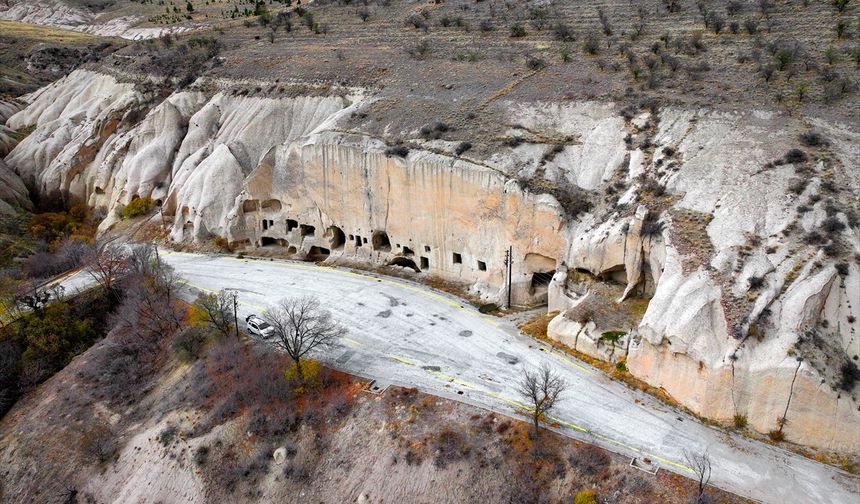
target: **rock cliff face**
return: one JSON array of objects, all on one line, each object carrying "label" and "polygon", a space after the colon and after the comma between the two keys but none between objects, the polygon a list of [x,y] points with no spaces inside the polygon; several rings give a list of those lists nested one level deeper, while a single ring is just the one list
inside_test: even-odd
[{"label": "rock cliff face", "polygon": [[[349,123],[379,99],[362,90],[301,88],[279,97],[244,92],[234,83],[201,82],[166,97],[103,74],[81,70],[23,99],[29,105],[6,121],[10,129],[36,127],[5,159],[37,198],[80,199],[106,212],[103,230],[117,222],[117,210],[137,195],[161,202],[173,241],[203,242],[217,235],[244,247],[265,247],[298,258],[395,266],[469,285],[474,294],[494,303],[507,301],[505,253],[512,251],[511,297],[518,305],[546,301],[559,315],[550,323],[549,335],[578,350],[611,361],[625,360],[630,373],[660,388],[697,413],[725,422],[743,416],[760,432],[781,428],[788,440],[833,450],[860,450],[857,374],[860,281],[857,200],[860,195],[860,134],[845,126],[784,117],[765,112],[721,113],[704,110],[659,109],[631,115],[608,103],[505,103],[514,135],[530,136],[482,160],[443,142],[417,139],[396,149]],[[814,128],[828,143],[803,147],[797,136]],[[391,124],[394,135],[411,136]]]}]

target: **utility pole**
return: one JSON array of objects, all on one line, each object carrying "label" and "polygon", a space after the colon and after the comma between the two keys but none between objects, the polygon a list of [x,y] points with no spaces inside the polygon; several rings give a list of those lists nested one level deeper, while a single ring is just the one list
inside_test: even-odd
[{"label": "utility pole", "polygon": [[234,319],[235,332],[236,336],[238,342],[240,338],[239,332],[237,312],[238,304],[238,296],[236,292],[232,292],[232,296],[233,305]]},{"label": "utility pole", "polygon": [[506,276],[507,298],[507,304],[506,308],[510,309],[512,302],[512,296],[511,287],[512,283],[511,279],[512,271],[512,246],[509,246],[509,249],[506,251],[505,256],[504,264],[506,268]]}]

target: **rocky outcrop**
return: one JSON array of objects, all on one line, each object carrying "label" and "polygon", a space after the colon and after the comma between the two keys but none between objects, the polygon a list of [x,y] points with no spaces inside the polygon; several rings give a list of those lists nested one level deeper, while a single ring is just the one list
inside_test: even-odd
[{"label": "rocky outcrop", "polygon": [[504,256],[509,246],[514,249],[513,298],[524,302],[541,295],[531,283],[534,272],[554,271],[561,238],[557,233],[560,223],[556,201],[546,196],[534,197],[494,170],[438,154],[412,151],[404,157],[384,155],[385,144],[359,135],[319,132],[302,142],[275,148],[249,177],[231,219],[230,239],[258,244],[275,243],[304,255],[325,256],[335,259],[398,265],[444,278],[473,284],[473,292],[494,301],[504,297]]},{"label": "rocky outcrop", "polygon": [[740,416],[761,432],[780,428],[791,441],[838,450],[860,450],[858,386],[851,380],[860,345],[856,335],[860,293],[857,199],[860,195],[858,137],[849,127],[820,123],[814,125],[831,143],[795,152],[798,134],[812,127],[801,120],[768,112],[723,113],[701,110],[666,109],[625,119],[615,105],[604,103],[505,103],[517,141],[484,159],[458,154],[444,142],[415,140],[396,149],[347,121],[379,99],[360,89],[304,90],[279,97],[236,91],[229,82],[202,82],[164,98],[108,76],[80,70],[24,99],[29,105],[6,122],[9,128],[36,127],[5,159],[35,196],[84,201],[105,211],[104,230],[118,221],[118,209],[138,195],[160,202],[172,240],[201,243],[219,235],[239,247],[264,248],[301,259],[397,266],[418,274],[467,284],[475,295],[494,303],[508,300],[506,254],[511,252],[511,299],[518,305],[545,301],[560,314],[549,325],[549,335],[582,352],[610,361],[624,360],[631,374],[666,392],[697,413],[728,423]]},{"label": "rocky outcrop", "polygon": [[27,188],[16,174],[8,168],[4,161],[0,158],[0,215],[14,215],[18,208],[28,210],[32,210],[32,204],[29,197]]}]

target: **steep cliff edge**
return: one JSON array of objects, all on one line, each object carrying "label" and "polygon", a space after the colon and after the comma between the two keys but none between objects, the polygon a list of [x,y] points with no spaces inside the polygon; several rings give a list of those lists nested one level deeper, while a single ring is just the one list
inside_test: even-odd
[{"label": "steep cliff edge", "polygon": [[[858,133],[845,126],[759,111],[730,113],[698,109],[657,108],[630,113],[611,103],[578,101],[560,103],[496,101],[489,105],[509,120],[504,149],[484,156],[461,143],[432,138],[433,124],[418,131],[390,122],[387,137],[363,126],[362,117],[381,107],[407,107],[368,90],[281,84],[288,92],[269,93],[258,83],[203,80],[165,97],[149,87],[81,69],[55,84],[23,98],[28,105],[6,121],[9,129],[36,128],[5,158],[36,198],[84,201],[107,214],[102,230],[118,222],[118,209],[136,197],[149,197],[161,204],[172,240],[202,243],[218,235],[243,248],[262,247],[298,258],[399,266],[420,276],[462,282],[487,301],[504,302],[507,297],[506,251],[512,251],[511,297],[515,304],[546,302],[560,313],[550,326],[550,336],[605,360],[624,360],[632,375],[666,391],[690,410],[723,422],[742,416],[758,431],[781,430],[790,441],[844,452],[860,449],[857,373],[860,280],[857,200],[860,195]],[[798,136],[814,130],[828,142],[805,146]]]}]

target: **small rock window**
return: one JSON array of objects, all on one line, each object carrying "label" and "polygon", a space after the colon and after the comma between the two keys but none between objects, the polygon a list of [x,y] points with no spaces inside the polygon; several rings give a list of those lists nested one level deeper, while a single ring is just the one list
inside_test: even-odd
[{"label": "small rock window", "polygon": [[486,263],[483,261],[479,261],[481,260],[477,261],[478,270],[482,271],[486,271],[487,269]]},{"label": "small rock window", "polygon": [[457,252],[453,253],[453,263],[456,264],[462,264],[462,255],[459,253],[455,253]]}]

